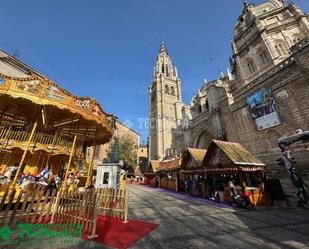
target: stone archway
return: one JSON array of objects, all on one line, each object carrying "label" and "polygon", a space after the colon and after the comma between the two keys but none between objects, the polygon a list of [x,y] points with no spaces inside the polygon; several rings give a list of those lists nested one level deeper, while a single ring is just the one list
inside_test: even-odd
[{"label": "stone archway", "polygon": [[204,149],[208,149],[208,147],[211,142],[213,138],[209,132],[207,131],[205,131],[201,133],[200,134],[196,140],[195,144],[195,148]]}]

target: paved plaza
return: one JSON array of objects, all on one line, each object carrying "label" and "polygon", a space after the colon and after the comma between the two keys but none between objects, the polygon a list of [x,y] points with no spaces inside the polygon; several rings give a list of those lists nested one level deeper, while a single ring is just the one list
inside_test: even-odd
[{"label": "paved plaza", "polygon": [[[248,211],[240,209],[234,209],[227,205],[221,205],[215,202],[189,197],[185,195],[160,189],[156,189],[139,185],[131,185],[128,187],[130,192],[129,201],[129,218],[159,224],[158,227],[146,236],[135,243],[131,248],[140,249],[167,249],[188,248],[192,249],[199,248],[230,248],[234,249],[239,248],[264,248],[309,248],[309,211],[284,208],[262,208],[255,211]],[[80,240],[73,245],[66,245],[57,243],[54,239],[49,245],[44,245],[44,249],[55,248],[61,248],[65,249],[72,248],[111,248],[91,241]],[[2,248],[43,248],[38,244],[26,247],[24,243],[26,239],[17,245],[7,245]]]},{"label": "paved plaza", "polygon": [[256,211],[248,211],[224,206],[220,207],[215,203],[204,203],[201,201],[195,201],[179,195],[179,197],[170,192],[153,189],[141,186],[132,185],[129,187],[130,193],[130,219],[143,220],[159,224],[159,227],[142,239],[137,242],[132,248],[174,248],[172,249],[181,248],[309,248],[309,211],[284,208],[270,208],[260,209]]}]

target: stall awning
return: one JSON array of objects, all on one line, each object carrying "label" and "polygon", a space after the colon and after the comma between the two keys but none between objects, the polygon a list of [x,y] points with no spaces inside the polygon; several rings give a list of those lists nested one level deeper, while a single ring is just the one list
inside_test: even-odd
[{"label": "stall awning", "polygon": [[205,172],[214,173],[228,173],[245,172],[246,172],[265,171],[264,167],[240,167],[238,168],[234,167],[232,168],[221,168],[207,169],[203,169],[185,170],[180,170],[180,172],[185,173],[207,173]]},{"label": "stall awning", "polygon": [[217,140],[213,140],[208,149],[202,165],[206,170],[208,172],[225,172],[254,171],[265,170],[265,164],[258,159],[251,153],[239,143],[231,142]]},{"label": "stall awning", "polygon": [[209,169],[205,169],[205,172],[222,173],[235,172],[250,172],[259,171],[263,171],[265,170],[264,167],[241,167],[237,168],[233,167],[234,168],[221,168]]}]

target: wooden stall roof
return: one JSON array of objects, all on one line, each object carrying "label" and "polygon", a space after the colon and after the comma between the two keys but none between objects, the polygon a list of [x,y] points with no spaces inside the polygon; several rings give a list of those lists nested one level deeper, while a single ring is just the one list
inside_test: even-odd
[{"label": "wooden stall roof", "polygon": [[180,166],[180,162],[181,162],[179,158],[175,158],[177,159],[167,160],[169,161],[164,161],[160,162],[159,172],[160,171],[172,171],[178,169]]},{"label": "wooden stall roof", "polygon": [[[184,153],[183,160],[181,166],[182,169],[197,168],[201,168],[202,166],[203,161],[206,154],[207,150],[194,148],[188,148]],[[194,165],[193,167],[189,165],[192,160]]]},{"label": "wooden stall roof", "polygon": [[160,167],[160,161],[156,160],[151,160],[149,163],[148,169],[148,173],[152,173],[158,171],[158,170]]},{"label": "wooden stall roof", "polygon": [[212,140],[202,164],[205,169],[209,171],[216,170],[220,171],[224,171],[225,169],[237,171],[241,170],[245,171],[264,170],[265,164],[263,163],[253,155],[239,143],[230,142],[217,140]]}]

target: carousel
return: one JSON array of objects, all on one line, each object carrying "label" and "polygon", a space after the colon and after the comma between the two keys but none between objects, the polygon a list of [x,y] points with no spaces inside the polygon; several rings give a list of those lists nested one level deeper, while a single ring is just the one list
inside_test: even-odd
[{"label": "carousel", "polygon": [[87,148],[106,143],[112,138],[115,124],[115,117],[104,112],[100,106],[94,99],[83,97],[77,97],[64,90],[57,84],[44,77],[13,77],[0,73],[0,196],[7,188],[17,190],[26,191],[34,185],[50,186],[55,188],[64,187],[75,188],[92,186],[92,166],[95,148],[92,155],[87,154]]}]

